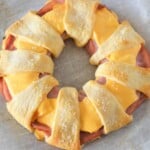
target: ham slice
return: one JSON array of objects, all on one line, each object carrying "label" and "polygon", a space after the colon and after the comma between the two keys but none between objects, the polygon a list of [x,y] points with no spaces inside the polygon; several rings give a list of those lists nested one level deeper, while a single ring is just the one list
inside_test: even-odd
[{"label": "ham slice", "polygon": [[99,138],[104,134],[103,127],[101,128],[97,131],[93,133],[81,132],[80,133],[80,144],[82,145],[97,139]]},{"label": "ham slice", "polygon": [[4,79],[3,79],[2,83],[1,87],[2,85],[2,92],[4,96],[6,101],[8,102],[11,101],[12,97],[10,93],[7,85]]},{"label": "ham slice", "polygon": [[106,78],[105,77],[101,77],[96,81],[101,84],[105,84],[106,82]]},{"label": "ham slice", "polygon": [[50,136],[51,135],[51,131],[50,127],[47,126],[43,124],[39,123],[35,121],[36,122],[34,122],[31,124],[33,128],[39,130],[39,131],[43,131],[47,136]]},{"label": "ham slice", "polygon": [[49,73],[40,73],[39,76],[39,78],[46,77],[44,76],[49,75]]},{"label": "ham slice", "polygon": [[90,56],[91,56],[96,52],[98,48],[96,42],[93,41],[95,40],[89,40],[85,47],[85,48]]},{"label": "ham slice", "polygon": [[64,3],[65,0],[53,0],[48,3],[37,12],[37,15],[42,16],[53,9],[54,6],[58,3]]},{"label": "ham slice", "polygon": [[14,43],[15,39],[15,37],[11,35],[10,35],[5,39],[6,41],[4,45],[4,49],[9,50],[15,50],[16,49],[13,43]]},{"label": "ham slice", "polygon": [[136,61],[138,66],[148,68],[150,67],[150,54],[148,50],[143,46],[142,46],[140,51],[138,55],[137,56]]},{"label": "ham slice", "polygon": [[50,98],[57,98],[60,88],[57,86],[56,86],[48,93],[47,97]]},{"label": "ham slice", "polygon": [[127,108],[126,113],[130,115],[133,114],[134,111],[145,101],[147,97],[142,93],[138,91],[137,92],[138,97],[140,98]]},{"label": "ham slice", "polygon": [[0,81],[0,94],[3,95],[3,78],[1,76]]},{"label": "ham slice", "polygon": [[87,95],[83,92],[85,91],[80,90],[78,94],[78,98],[79,102],[83,101],[86,96]]},{"label": "ham slice", "polygon": [[[98,5],[98,10],[105,8],[106,8],[106,6],[101,4]],[[108,9],[108,8],[107,7],[107,9]]]}]

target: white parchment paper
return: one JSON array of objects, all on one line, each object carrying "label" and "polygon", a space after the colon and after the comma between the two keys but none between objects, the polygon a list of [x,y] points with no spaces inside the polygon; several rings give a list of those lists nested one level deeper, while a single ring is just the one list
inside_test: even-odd
[{"label": "white parchment paper", "polygon": [[[110,134],[101,139],[89,144],[84,147],[85,150],[150,150],[150,101],[146,101],[134,114],[134,122],[128,126],[116,132]],[[62,86],[74,86],[80,89],[84,83],[90,79],[94,79],[94,75],[95,67],[91,66],[88,62],[88,58],[89,58],[84,49],[80,49],[76,48],[72,41],[67,41],[66,47],[58,60],[55,60],[55,75],[60,82]],[[5,107],[5,103],[2,97],[0,97],[0,150],[54,150],[56,149],[42,142],[37,141],[34,136],[21,126],[10,116]],[[102,3],[106,4],[108,7],[116,12],[121,20],[129,20],[138,32],[143,36],[146,41],[146,47],[150,49],[150,0],[102,0]],[[44,2],[43,0],[28,0],[0,0],[0,39],[2,39],[5,30],[9,25],[22,16],[29,10],[37,9],[41,7]]]}]

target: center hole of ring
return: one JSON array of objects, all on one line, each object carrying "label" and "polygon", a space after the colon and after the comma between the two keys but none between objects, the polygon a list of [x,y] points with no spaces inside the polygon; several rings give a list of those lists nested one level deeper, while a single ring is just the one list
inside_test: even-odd
[{"label": "center hole of ring", "polygon": [[74,87],[78,89],[82,89],[82,87],[86,82],[95,78],[94,76],[96,68],[96,67],[90,64],[89,61],[90,56],[88,54],[84,48],[78,48],[75,44],[71,39],[67,40],[66,40],[64,49],[63,50],[60,56],[56,59],[54,59],[55,66],[54,75],[59,82],[61,87],[70,86]]}]

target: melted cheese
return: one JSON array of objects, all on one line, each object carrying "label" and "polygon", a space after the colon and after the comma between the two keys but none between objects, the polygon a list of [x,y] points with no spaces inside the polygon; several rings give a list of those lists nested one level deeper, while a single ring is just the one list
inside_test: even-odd
[{"label": "melted cheese", "polygon": [[102,125],[101,120],[100,120],[95,108],[94,107],[88,99],[89,98],[85,98],[81,103],[80,101],[80,130],[83,131],[87,132],[92,133],[96,131],[102,127]]},{"label": "melted cheese", "polygon": [[125,50],[123,51],[118,51],[113,53],[107,57],[109,60],[113,61],[122,62],[130,64],[136,65],[136,58],[138,54],[141,47],[141,45],[138,45],[134,47],[135,48]]},{"label": "melted cheese", "polygon": [[34,130],[34,134],[37,139],[42,141],[42,139],[43,141],[45,136],[43,131],[40,131],[36,129]]},{"label": "melted cheese", "polygon": [[[97,17],[92,38],[96,40],[96,42],[100,44],[106,40],[114,31],[118,26],[119,25],[117,16],[115,15],[105,8],[104,8],[100,10],[98,10],[96,15]],[[102,124],[97,113],[95,109],[87,98],[86,98],[81,102],[80,103],[80,130],[83,131],[91,133],[97,131],[102,125]],[[108,80],[106,86],[118,99],[119,101],[122,105],[125,111],[133,102],[137,101],[137,96],[135,90],[130,89],[123,86],[115,82]],[[24,89],[33,81],[38,79],[38,73],[16,73],[18,74],[13,74],[6,77],[5,78],[9,88],[12,95],[16,94]],[[56,104],[56,99],[48,99],[46,97],[40,105],[36,114],[38,117],[37,121],[40,123],[44,124],[51,127],[52,125],[55,112]],[[64,15],[64,5],[59,4],[51,11],[45,14],[43,17],[46,21],[56,29],[59,33],[63,33],[64,31],[63,19]],[[109,60],[116,61],[126,62],[128,63],[135,64],[136,57],[138,52],[140,48],[141,47],[137,46],[132,49],[126,50],[127,51],[116,52],[108,57]],[[46,49],[23,41],[17,38],[15,42],[15,47],[18,49],[29,49],[36,52],[42,53],[46,53],[47,51]],[[35,130],[35,134],[37,138],[41,140],[44,139],[44,135],[43,131]],[[120,56],[124,56],[125,57],[120,57]]]},{"label": "melted cheese", "polygon": [[32,82],[38,79],[39,77],[39,73],[35,72],[26,72],[28,73],[24,72],[25,73],[21,72],[23,73],[17,73],[9,75],[6,77],[5,76],[5,80],[8,86],[10,92],[12,96],[13,96],[23,90]]},{"label": "melted cheese", "polygon": [[[53,119],[55,114],[56,104],[56,99],[52,99],[44,98],[37,111],[35,115],[35,118],[39,118],[37,120],[38,122],[48,126],[51,127],[52,127]],[[38,140],[44,140],[45,135],[44,132],[40,131],[37,129],[35,129],[34,134]]]},{"label": "melted cheese", "polygon": [[17,37],[14,43],[14,46],[19,50],[29,50],[40,53],[46,54],[47,53],[47,49],[43,48],[44,47],[37,46],[33,44],[26,42],[18,38]]},{"label": "melted cheese", "polygon": [[117,16],[113,13],[108,10],[107,8],[105,8],[98,10],[96,13],[96,19],[94,28],[93,33],[92,39],[94,39],[98,45],[102,45],[100,44],[107,40],[112,33],[116,30],[119,24]]},{"label": "melted cheese", "polygon": [[[110,11],[106,8],[105,8],[98,10],[96,13],[96,20],[94,28],[93,33],[92,39],[96,41],[96,42],[99,46],[108,39],[111,35],[117,28],[119,25],[118,18],[116,14]],[[139,51],[141,47],[141,45],[135,45],[135,47],[131,49],[129,49],[122,51],[118,51],[113,53],[107,57],[109,60],[123,62],[136,65],[136,58]]]},{"label": "melted cheese", "polygon": [[[88,99],[86,98],[81,102],[79,103],[80,107],[80,130],[83,131],[87,132],[92,133],[96,131],[102,127],[102,124],[97,113],[95,109]],[[38,109],[37,113],[36,114],[37,120],[38,122],[46,125],[50,127],[52,127],[53,120],[55,112],[56,104],[56,99],[45,99],[41,104]],[[37,130],[35,130],[35,135],[38,139],[43,140],[45,134]]]},{"label": "melted cheese", "polygon": [[[97,113],[95,109],[88,99],[89,98],[85,98],[82,102],[79,103],[80,107],[80,130],[83,131],[87,132],[92,133],[96,131],[102,127],[102,124]],[[106,87],[116,96],[123,107],[125,111],[132,103],[133,103],[138,99],[138,95],[137,97],[135,90],[130,89],[112,81],[108,80],[106,84]],[[45,99],[41,104],[38,109],[37,113],[38,118],[38,122],[39,122],[46,125],[50,127],[52,126],[54,116],[56,105],[56,99]],[[35,135],[38,139],[43,140],[44,138],[44,133],[40,132],[42,131],[35,130]]]},{"label": "melted cheese", "polygon": [[129,88],[115,82],[110,80],[107,80],[106,87],[116,96],[123,107],[126,112],[126,110],[127,108],[138,99],[138,97],[135,90]]},{"label": "melted cheese", "polygon": [[64,32],[64,27],[63,20],[65,12],[65,5],[63,4],[58,4],[54,6],[53,10],[50,11],[43,16],[43,19],[47,22],[57,31],[61,34]]},{"label": "melted cheese", "polygon": [[51,127],[52,125],[55,112],[56,106],[56,99],[49,99],[45,98],[39,107],[37,113],[38,118],[37,120],[38,122],[46,125]]}]

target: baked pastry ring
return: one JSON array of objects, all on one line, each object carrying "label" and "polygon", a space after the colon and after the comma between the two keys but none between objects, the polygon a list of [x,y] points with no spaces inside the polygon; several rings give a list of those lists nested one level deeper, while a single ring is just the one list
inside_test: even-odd
[{"label": "baked pastry ring", "polygon": [[[139,35],[127,21],[119,22],[116,14],[104,6],[100,4],[98,0],[53,0],[48,2],[38,11],[31,11],[18,21],[13,24],[6,30],[3,42],[3,49],[0,53],[0,90],[7,101],[7,108],[11,115],[24,127],[35,134],[38,140],[44,140],[49,144],[62,149],[73,150],[77,150],[81,149],[81,145],[85,144],[113,131],[117,130],[130,123],[133,119],[132,113],[150,96],[150,55],[144,46],[145,42],[143,38]],[[59,57],[64,46],[64,41],[69,38],[73,38],[77,46],[81,47],[85,46],[88,52],[91,56],[90,63],[98,66],[95,75],[95,80],[88,81],[83,87],[83,91],[79,91],[73,87],[67,87],[59,88],[59,82],[53,76],[54,63],[51,57]]]}]

